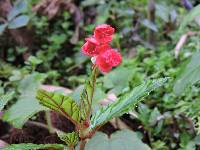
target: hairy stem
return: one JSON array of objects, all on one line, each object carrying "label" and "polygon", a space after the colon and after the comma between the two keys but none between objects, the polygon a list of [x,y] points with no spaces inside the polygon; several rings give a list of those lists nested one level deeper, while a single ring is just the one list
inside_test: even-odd
[{"label": "hairy stem", "polygon": [[98,70],[96,64],[95,66],[94,64],[93,69],[95,72],[95,73],[94,77],[92,81],[93,82],[92,85],[93,83],[92,96],[90,106],[90,111],[88,115],[88,121],[92,112],[92,103],[94,96],[94,94],[96,86],[96,78],[98,74]]},{"label": "hairy stem", "polygon": [[79,150],[85,150],[86,140],[85,139],[80,141],[80,146]]},{"label": "hairy stem", "polygon": [[69,150],[74,150],[74,145],[70,145],[69,148]]}]

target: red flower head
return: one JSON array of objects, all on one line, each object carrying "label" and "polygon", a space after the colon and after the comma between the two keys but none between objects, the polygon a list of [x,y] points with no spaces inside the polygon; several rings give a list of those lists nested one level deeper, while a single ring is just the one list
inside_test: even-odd
[{"label": "red flower head", "polygon": [[105,72],[109,72],[112,68],[113,67],[117,66],[121,63],[122,59],[121,55],[116,51],[112,49],[110,49],[106,51],[97,56],[95,64],[98,66],[101,71],[107,73]]},{"label": "red flower head", "polygon": [[98,50],[97,52],[96,46],[100,45],[99,44],[99,43],[95,38],[91,37],[90,38],[86,38],[86,42],[87,41],[82,47],[82,51],[85,55],[90,56],[94,56],[98,55]]},{"label": "red flower head", "polygon": [[108,43],[112,41],[112,36],[115,31],[116,30],[109,25],[103,24],[102,25],[98,25],[95,29],[94,33],[94,37],[101,43]]},{"label": "red flower head", "polygon": [[96,27],[94,32],[94,36],[89,38],[86,38],[86,43],[83,45],[82,50],[83,53],[88,56],[93,57],[95,58],[93,63],[98,66],[101,71],[104,72],[108,72],[114,67],[120,64],[122,60],[122,58],[120,54],[116,51],[112,49],[108,43],[112,41],[112,35],[114,32],[114,28],[113,28],[109,25],[104,24]]}]

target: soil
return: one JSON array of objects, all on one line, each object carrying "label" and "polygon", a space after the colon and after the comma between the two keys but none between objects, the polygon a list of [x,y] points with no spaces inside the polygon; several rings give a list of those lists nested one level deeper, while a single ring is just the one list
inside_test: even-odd
[{"label": "soil", "polygon": [[[48,130],[42,127],[37,126],[29,123],[26,123],[22,129],[18,129],[14,128],[7,123],[0,120],[0,139],[8,143],[9,144],[28,143],[42,144],[53,143],[62,143],[64,144],[57,136],[56,134],[50,134]],[[51,114],[52,123],[54,127],[68,133],[74,131],[75,128],[73,124],[67,119],[61,115],[53,112]],[[105,133],[109,136],[110,135],[114,132],[117,131],[109,122],[102,127],[101,126],[100,131]],[[35,119],[34,122],[38,122],[46,124],[45,123],[44,112],[40,112],[38,116],[36,121]]]}]

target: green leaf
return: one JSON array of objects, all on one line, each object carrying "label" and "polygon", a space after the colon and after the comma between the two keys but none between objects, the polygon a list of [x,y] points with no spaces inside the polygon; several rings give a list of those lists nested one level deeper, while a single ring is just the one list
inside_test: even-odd
[{"label": "green leaf", "polygon": [[21,15],[12,20],[8,23],[8,28],[10,29],[14,29],[22,27],[27,25],[29,21],[30,17],[29,19],[29,16],[25,15]]},{"label": "green leaf", "polygon": [[21,81],[19,85],[18,90],[21,94],[19,97],[18,101],[14,104],[5,112],[3,116],[3,120],[8,122],[17,128],[22,128],[22,127],[26,121],[37,113],[41,111],[46,110],[46,108],[41,106],[35,98],[36,92],[36,91],[39,87],[41,83],[45,77],[43,74],[36,73],[32,73],[34,74],[28,75]]},{"label": "green leaf", "polygon": [[59,138],[63,141],[69,146],[73,146],[77,144],[79,140],[79,137],[77,133],[75,132],[69,133],[65,133],[61,131],[57,131],[57,134]]},{"label": "green leaf", "polygon": [[2,111],[2,110],[8,102],[9,101],[14,97],[12,96],[16,93],[13,91],[11,92],[6,94],[2,96],[0,96],[0,111]]},{"label": "green leaf", "polygon": [[148,19],[144,19],[142,22],[143,25],[152,30],[156,32],[158,32],[158,28],[157,28],[156,24],[155,24],[149,20]]},{"label": "green leaf", "polygon": [[96,79],[97,67],[94,67],[92,72],[88,80],[87,79],[83,90],[83,91],[81,95],[81,116],[83,120],[85,120],[90,116],[90,112],[92,107],[92,102],[94,94],[95,85],[96,83]]},{"label": "green leaf", "polygon": [[128,112],[132,109],[146,96],[152,91],[161,86],[167,81],[167,78],[162,78],[156,80],[145,82],[141,85],[133,89],[130,93],[123,96],[117,101],[113,103],[103,107],[92,116],[91,120],[91,124],[90,128],[92,129],[96,127],[98,127],[104,124],[108,121],[115,117],[118,117]]},{"label": "green leaf", "polygon": [[123,68],[117,68],[111,72],[105,75],[103,79],[103,84],[105,88],[110,89],[111,89],[110,93],[116,93],[114,94],[118,95],[122,92],[124,88],[128,87],[129,83],[130,79],[131,80],[135,73],[135,70],[127,68],[121,67]]},{"label": "green leaf", "polygon": [[198,53],[193,54],[193,56],[190,62],[186,67],[183,72],[183,74],[179,77],[181,78],[178,78],[174,86],[174,92],[178,95],[180,95],[187,87],[192,85],[200,80],[200,52],[196,52]]},{"label": "green leaf", "polygon": [[2,35],[5,30],[7,26],[7,24],[1,24],[0,27],[0,35]]},{"label": "green leaf", "polygon": [[96,18],[96,24],[101,24],[106,22],[110,15],[110,13],[111,5],[108,3],[104,3],[106,4],[100,5],[97,7],[97,12],[98,14]]},{"label": "green leaf", "polygon": [[80,111],[79,107],[71,97],[51,92],[48,92],[44,90],[38,90],[37,93],[36,98],[39,100],[40,104],[41,104],[49,108],[62,114],[70,120],[76,125],[80,123],[80,119],[81,119],[80,115]]},{"label": "green leaf", "polygon": [[67,149],[64,145],[60,144],[35,144],[29,143],[26,143],[22,144],[13,144],[6,147],[1,150],[37,150],[46,149],[55,148],[57,150],[67,150]]},{"label": "green leaf", "polygon": [[151,111],[149,119],[149,125],[152,126],[156,125],[158,119],[161,115],[157,107],[155,107],[153,111]]},{"label": "green leaf", "polygon": [[129,130],[124,130],[116,132],[115,133],[111,135],[111,137],[107,138],[109,137],[105,134],[100,132],[96,133],[92,139],[86,144],[86,150],[150,150],[149,146],[143,143],[139,137],[138,137],[136,133]]},{"label": "green leaf", "polygon": [[169,17],[169,15],[171,11],[169,7],[164,3],[165,4],[156,4],[156,16],[161,18],[163,21],[168,22],[169,22],[170,15]]},{"label": "green leaf", "polygon": [[27,2],[24,0],[18,0],[14,5],[14,6],[9,13],[7,19],[8,17],[8,21],[10,21],[16,17],[18,15],[24,11],[27,7]]},{"label": "green leaf", "polygon": [[34,56],[30,56],[26,62],[25,63],[25,64],[30,65],[31,65],[31,64],[35,66],[41,64],[42,62],[43,61]]},{"label": "green leaf", "polygon": [[183,30],[184,27],[198,16],[200,16],[200,4],[198,5],[191,10],[184,18],[180,26],[179,30]]},{"label": "green leaf", "polygon": [[83,1],[82,1],[81,5],[84,7],[86,7],[94,5],[101,3],[105,3],[105,0],[85,0]]}]

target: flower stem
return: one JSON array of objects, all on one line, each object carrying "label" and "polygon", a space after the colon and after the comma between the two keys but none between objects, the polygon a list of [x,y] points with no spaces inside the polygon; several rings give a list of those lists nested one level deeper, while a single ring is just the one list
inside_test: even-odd
[{"label": "flower stem", "polygon": [[70,145],[72,146],[69,146],[69,150],[74,150],[74,145]]},{"label": "flower stem", "polygon": [[79,150],[85,150],[86,140],[81,140],[80,142],[80,146]]}]

